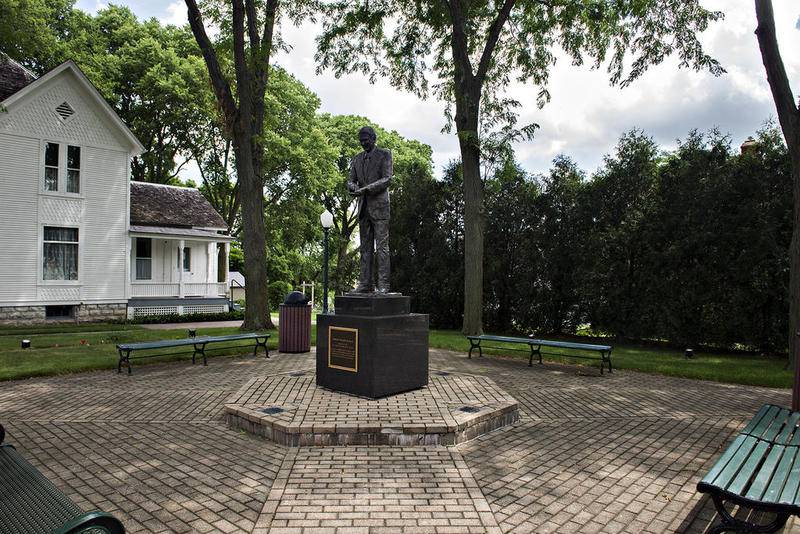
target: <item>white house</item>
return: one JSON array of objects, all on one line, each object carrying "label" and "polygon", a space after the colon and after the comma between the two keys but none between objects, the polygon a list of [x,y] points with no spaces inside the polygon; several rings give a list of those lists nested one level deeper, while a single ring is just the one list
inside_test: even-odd
[{"label": "white house", "polygon": [[227,230],[224,222],[197,190],[130,182],[130,159],[145,149],[73,62],[69,61],[38,78],[0,53],[0,252],[0,324],[26,324],[51,320],[100,321],[151,313],[211,312],[228,310],[225,295],[228,244],[231,238],[221,233]]}]

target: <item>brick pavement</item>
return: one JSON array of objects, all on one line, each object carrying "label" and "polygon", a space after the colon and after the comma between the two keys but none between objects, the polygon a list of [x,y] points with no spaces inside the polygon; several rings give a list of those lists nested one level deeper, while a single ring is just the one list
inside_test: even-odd
[{"label": "brick pavement", "polygon": [[[100,508],[119,515],[130,532],[273,532],[277,533],[480,532],[704,532],[714,519],[713,506],[693,490],[700,473],[707,470],[735,431],[764,403],[788,404],[789,391],[717,384],[620,371],[600,378],[595,369],[549,364],[527,368],[524,361],[486,357],[467,360],[463,354],[431,350],[431,368],[487,376],[520,401],[520,422],[455,447],[347,447],[287,448],[228,429],[222,421],[223,404],[251,378],[313,368],[313,355],[275,355],[271,358],[213,358],[206,367],[176,363],[138,367],[131,378],[108,371],[0,383],[0,414],[13,444],[50,479],[84,508]],[[791,525],[784,532],[800,532]]]}]

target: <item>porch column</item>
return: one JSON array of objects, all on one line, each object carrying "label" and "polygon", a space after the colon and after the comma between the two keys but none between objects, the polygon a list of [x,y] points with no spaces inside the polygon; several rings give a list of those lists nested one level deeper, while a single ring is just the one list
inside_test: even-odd
[{"label": "porch column", "polygon": [[[229,272],[229,267],[230,259],[229,261],[230,246],[230,242],[226,241],[224,244],[224,283],[228,286]],[[231,300],[233,300],[233,296],[231,294]]]},{"label": "porch column", "polygon": [[183,269],[184,261],[184,241],[182,238],[179,242],[178,261],[178,271],[179,293],[179,298],[184,298],[184,288],[183,275],[184,267]]},{"label": "porch column", "polygon": [[216,270],[214,269],[216,262],[216,242],[209,242],[207,245],[207,262],[206,285],[206,295],[216,297],[218,292],[216,291],[217,285],[215,284],[216,278]]}]

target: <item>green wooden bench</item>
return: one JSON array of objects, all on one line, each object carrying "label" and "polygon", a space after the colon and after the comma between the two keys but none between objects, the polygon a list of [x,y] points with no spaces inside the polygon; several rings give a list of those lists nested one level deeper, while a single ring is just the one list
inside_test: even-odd
[{"label": "green wooden bench", "polygon": [[[119,374],[124,363],[127,367],[129,375],[131,372],[131,352],[185,346],[193,346],[192,364],[194,364],[198,355],[203,356],[203,365],[207,365],[207,359],[205,351],[206,345],[221,342],[253,339],[255,343],[253,355],[257,355],[258,347],[264,347],[266,354],[266,358],[270,358],[267,344],[270,334],[262,333],[243,333],[221,336],[212,336],[192,337],[181,339],[121,344],[116,346],[119,353],[118,372]],[[158,354],[134,356],[133,359],[159,356]]]},{"label": "green wooden bench", "polygon": [[[769,404],[763,406],[722,454],[706,475],[696,486],[699,492],[710,494],[722,523],[711,529],[709,533],[720,533],[725,531],[744,532],[776,532],[784,526],[790,515],[800,515],[800,432],[798,428],[800,413]],[[734,517],[724,506],[726,502],[762,512],[775,513],[775,519],[766,524],[757,524]]]},{"label": "green wooden bench", "polygon": [[[612,372],[611,356],[612,346],[546,340],[542,339],[490,335],[466,335],[470,343],[470,347],[468,356],[471,360],[473,349],[477,349],[482,358],[482,349],[481,342],[485,341],[528,345],[528,349],[519,349],[508,347],[494,346],[486,346],[482,348],[490,348],[508,350],[530,351],[529,366],[532,366],[533,357],[538,355],[539,363],[542,364],[542,354],[540,349],[544,346],[598,353],[600,361],[601,376],[607,363],[609,373]],[[597,356],[588,356],[584,354],[569,354],[570,357],[593,359],[598,359]]]},{"label": "green wooden bench", "polygon": [[0,424],[0,533],[50,534],[73,534],[77,533],[112,534],[123,534],[125,530],[123,524],[110,514],[98,511],[85,513],[32,465],[10,444],[2,444],[5,432]]}]

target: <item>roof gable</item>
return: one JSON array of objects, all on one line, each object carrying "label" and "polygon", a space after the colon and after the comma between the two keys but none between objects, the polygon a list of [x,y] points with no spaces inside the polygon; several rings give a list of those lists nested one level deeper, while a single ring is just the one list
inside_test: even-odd
[{"label": "roof gable", "polygon": [[[99,146],[106,146],[110,135],[118,144],[134,154],[139,154],[145,150],[143,146],[72,60],[64,63],[16,91],[1,102],[9,112],[0,117],[0,129],[13,132],[34,132],[43,129],[53,136]],[[67,120],[60,118],[55,109],[66,102],[77,112]]]},{"label": "roof gable", "polygon": [[184,228],[210,228],[226,230],[228,226],[198,189],[170,186],[133,181],[130,185],[131,200],[130,205],[130,224],[138,226],[154,226]]}]

